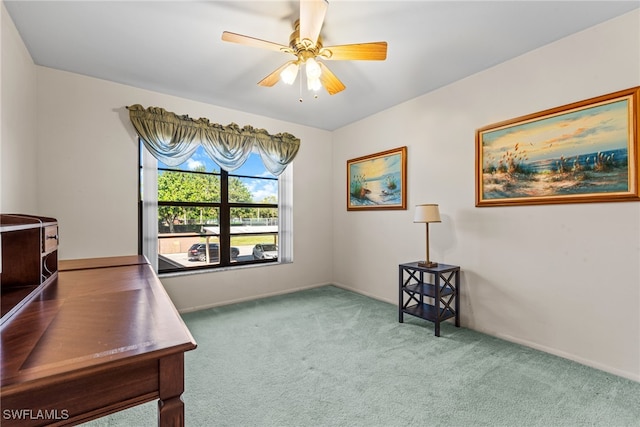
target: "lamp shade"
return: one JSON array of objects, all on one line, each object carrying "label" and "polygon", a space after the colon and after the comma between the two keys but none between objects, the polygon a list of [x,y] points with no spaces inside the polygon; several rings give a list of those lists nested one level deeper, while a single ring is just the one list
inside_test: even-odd
[{"label": "lamp shade", "polygon": [[420,205],[416,205],[414,217],[414,223],[424,223],[441,222],[441,220],[438,205],[436,204],[422,204]]}]

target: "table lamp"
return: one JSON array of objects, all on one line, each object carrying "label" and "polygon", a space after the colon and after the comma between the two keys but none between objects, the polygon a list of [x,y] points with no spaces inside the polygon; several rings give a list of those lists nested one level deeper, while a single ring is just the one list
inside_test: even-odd
[{"label": "table lamp", "polygon": [[429,223],[436,222],[441,222],[438,204],[422,204],[420,205],[416,205],[414,219],[413,223],[426,223],[426,259],[423,261],[419,261],[418,264],[423,267],[436,267],[438,264],[429,260]]}]

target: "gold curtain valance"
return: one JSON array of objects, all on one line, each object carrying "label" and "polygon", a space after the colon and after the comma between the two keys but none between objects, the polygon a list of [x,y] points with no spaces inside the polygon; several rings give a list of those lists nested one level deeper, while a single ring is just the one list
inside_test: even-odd
[{"label": "gold curtain valance", "polygon": [[277,177],[294,158],[299,150],[300,140],[289,133],[280,133],[272,136],[264,129],[259,129],[246,125],[241,128],[234,123],[224,126],[217,123],[212,123],[206,118],[193,119],[185,115],[181,116],[159,107],[150,107],[146,109],[139,104],[128,106],[131,122],[146,148],[159,160],[170,166],[176,166],[190,158],[199,145],[203,146],[208,155],[222,168],[230,172],[242,166],[254,148],[259,152],[267,169]]}]

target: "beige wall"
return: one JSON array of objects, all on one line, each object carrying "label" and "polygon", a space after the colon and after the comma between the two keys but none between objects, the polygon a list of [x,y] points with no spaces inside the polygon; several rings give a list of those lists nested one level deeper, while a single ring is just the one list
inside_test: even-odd
[{"label": "beige wall", "polygon": [[0,4],[1,31],[0,90],[1,97],[0,112],[1,119],[0,150],[0,212],[38,213],[36,129],[37,118],[36,113],[36,74],[34,64],[15,27],[4,5]]},{"label": "beige wall", "polygon": [[[421,258],[424,252],[424,225],[412,223],[413,205],[425,202],[440,203],[443,223],[431,226],[431,253],[433,259],[462,266],[462,325],[556,354],[640,381],[640,203],[619,203],[480,208],[474,206],[474,129],[491,123],[640,84],[639,12],[634,12],[562,40],[341,129],[333,133],[33,65],[2,6],[2,210],[27,211],[59,218],[61,229],[61,259],[116,255],[137,252],[137,169],[135,136],[123,107],[130,104],[155,105],[196,118],[205,116],[214,122],[248,124],[275,132],[290,132],[302,139],[302,148],[294,166],[294,263],[167,278],[162,280],[178,309],[187,310],[263,296],[331,282],[395,304],[397,300],[397,264]],[[407,144],[409,207],[408,211],[346,212],[344,195],[346,159]],[[6,115],[7,105],[20,105],[20,114]]]},{"label": "beige wall", "polygon": [[[443,223],[430,225],[430,256],[435,260],[462,267],[462,325],[559,355],[640,381],[640,203],[615,203],[475,208],[475,130],[485,125],[623,89],[640,85],[640,15],[636,11],[546,46],[334,132],[334,281],[348,288],[395,303],[397,299],[397,264],[425,258],[425,225],[412,223],[413,207],[420,203],[439,203]],[[352,158],[403,145],[408,147],[408,210],[391,212],[347,212],[344,205],[345,161]]]}]

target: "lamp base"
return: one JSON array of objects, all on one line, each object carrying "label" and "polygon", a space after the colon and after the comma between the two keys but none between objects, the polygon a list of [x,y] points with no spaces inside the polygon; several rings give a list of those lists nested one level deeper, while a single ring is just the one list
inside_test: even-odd
[{"label": "lamp base", "polygon": [[438,265],[438,263],[437,262],[427,261],[419,261],[418,264],[419,266],[424,267],[432,268],[433,267],[437,267]]}]

